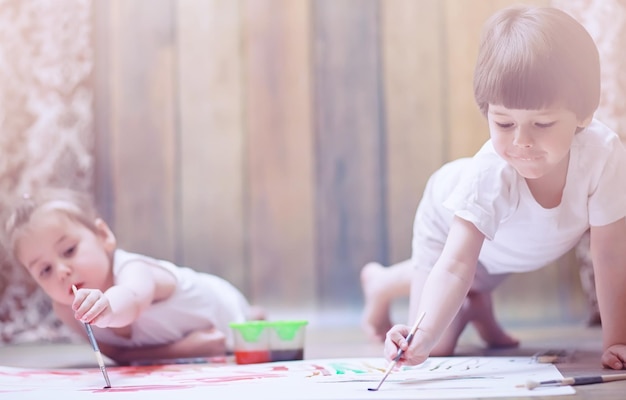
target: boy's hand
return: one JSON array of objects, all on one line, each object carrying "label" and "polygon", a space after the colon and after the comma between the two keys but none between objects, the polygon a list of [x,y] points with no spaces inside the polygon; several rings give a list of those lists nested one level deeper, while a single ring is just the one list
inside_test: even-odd
[{"label": "boy's hand", "polygon": [[74,300],[72,304],[72,308],[76,319],[84,323],[88,323],[93,324],[99,327],[107,327],[112,315],[112,312],[109,301],[101,290],[83,288],[76,291]]},{"label": "boy's hand", "polygon": [[389,362],[397,357],[398,349],[402,349],[404,352],[398,361],[398,364],[417,365],[422,363],[428,358],[429,354],[423,352],[418,333],[413,339],[410,346],[409,345],[406,340],[411,328],[406,325],[399,324],[394,326],[387,332],[385,341],[384,352],[385,357]]},{"label": "boy's hand", "polygon": [[611,346],[605,350],[602,356],[601,360],[604,367],[616,370],[626,369],[626,345],[621,344],[617,344]]}]

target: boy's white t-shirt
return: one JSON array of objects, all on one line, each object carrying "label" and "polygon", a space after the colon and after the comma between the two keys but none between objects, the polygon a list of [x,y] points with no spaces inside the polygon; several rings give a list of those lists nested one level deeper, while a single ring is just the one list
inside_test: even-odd
[{"label": "boy's white t-shirt", "polygon": [[538,204],[532,195],[525,180],[495,152],[490,139],[473,157],[456,160],[445,165],[433,174],[428,183],[415,216],[412,260],[416,267],[431,268],[441,253],[454,215],[472,222],[486,237],[478,259],[489,273],[525,272],[540,268],[557,259],[576,245],[589,226],[603,226],[626,216],[626,154],[618,135],[595,119],[588,127],[575,135],[571,148],[567,177],[561,203],[556,207],[547,209]]},{"label": "boy's white t-shirt", "polygon": [[168,261],[154,259],[146,256],[117,249],[114,254],[113,271],[115,277],[131,261],[139,259],[166,270],[173,274],[177,281],[176,289],[169,298],[152,304],[131,325],[132,334],[130,338],[119,336],[110,329],[93,326],[94,334],[99,341],[121,347],[133,347],[161,345],[179,340],[192,331],[214,327],[225,334],[227,349],[233,350],[233,334],[229,322],[244,322],[249,312],[249,304],[241,292],[226,280],[210,274],[199,272],[187,267],[178,266]]}]

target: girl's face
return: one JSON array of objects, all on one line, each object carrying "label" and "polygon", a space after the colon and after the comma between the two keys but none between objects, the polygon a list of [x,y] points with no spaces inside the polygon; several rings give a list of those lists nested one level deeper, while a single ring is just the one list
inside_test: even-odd
[{"label": "girl's face", "polygon": [[63,213],[52,211],[36,211],[32,216],[27,226],[23,227],[19,239],[16,244],[16,257],[44,291],[55,301],[62,304],[71,305],[74,297],[71,286],[95,288],[105,291],[112,283],[111,264],[112,254],[115,244],[114,236],[102,220],[96,220],[97,232],[92,231],[82,224],[71,219]]},{"label": "girl's face", "polygon": [[570,148],[578,126],[584,126],[590,121],[579,121],[576,115],[571,111],[561,108],[553,108],[536,110],[509,109],[502,106],[490,104],[487,115],[492,142],[497,153],[514,168],[523,177],[529,179],[535,179],[543,177],[567,161]]}]

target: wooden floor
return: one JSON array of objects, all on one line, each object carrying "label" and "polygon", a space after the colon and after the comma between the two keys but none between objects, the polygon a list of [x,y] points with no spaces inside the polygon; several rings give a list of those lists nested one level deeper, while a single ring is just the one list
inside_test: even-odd
[{"label": "wooden floor", "polygon": [[[518,349],[503,351],[486,351],[471,330],[466,331],[462,337],[458,349],[458,355],[473,355],[496,356],[512,355],[531,356],[541,351],[550,350],[561,350],[569,352],[570,358],[556,364],[564,376],[577,376],[616,373],[617,371],[603,370],[600,364],[600,328],[586,328],[582,323],[568,326],[524,328],[516,329],[509,328],[509,332],[521,340],[521,345]],[[311,321],[306,331],[305,358],[310,359],[345,357],[382,357],[382,344],[369,342],[362,332],[357,319],[338,321]],[[0,365],[39,368],[57,368],[93,366],[93,354],[87,344],[34,345],[30,344],[4,347],[0,347]],[[577,394],[569,396],[547,397],[523,397],[519,399],[626,399],[626,381],[575,387]]]}]

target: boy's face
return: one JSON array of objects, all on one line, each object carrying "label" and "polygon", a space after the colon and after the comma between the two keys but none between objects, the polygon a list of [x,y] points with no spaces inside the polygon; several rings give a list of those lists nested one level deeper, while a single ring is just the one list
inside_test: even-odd
[{"label": "boy's face", "polygon": [[585,125],[587,121],[579,121],[576,115],[571,111],[561,108],[533,110],[508,109],[502,106],[490,104],[487,116],[492,142],[497,153],[512,166],[525,178],[532,179],[541,178],[566,161],[577,127]]},{"label": "boy's face", "polygon": [[28,224],[23,229],[16,246],[16,255],[20,263],[25,266],[29,273],[49,296],[55,301],[62,304],[71,305],[74,297],[72,290],[72,285],[79,287],[97,288],[103,291],[112,284],[110,255],[113,249],[114,238],[104,222],[99,221],[97,233],[59,212],[35,212]]}]

